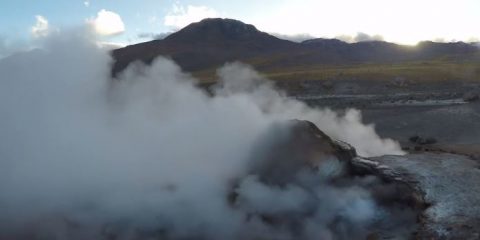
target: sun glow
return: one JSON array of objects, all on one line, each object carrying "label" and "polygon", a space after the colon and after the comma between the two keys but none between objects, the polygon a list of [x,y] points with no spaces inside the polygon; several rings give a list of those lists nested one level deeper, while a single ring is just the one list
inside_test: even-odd
[{"label": "sun glow", "polygon": [[369,35],[381,35],[384,40],[403,44],[412,45],[424,40],[466,41],[480,37],[480,30],[474,23],[480,22],[480,15],[473,13],[480,10],[480,1],[471,0],[464,4],[459,4],[452,1],[442,1],[426,0],[422,1],[408,0],[395,2],[391,1],[372,0],[356,1],[344,0],[332,1],[322,0],[318,1],[308,0],[285,0],[280,5],[272,7],[272,11],[245,20],[256,25],[263,31],[293,35],[308,34],[317,37],[323,37],[334,38],[340,35],[346,35],[354,37],[357,33],[365,33]]}]

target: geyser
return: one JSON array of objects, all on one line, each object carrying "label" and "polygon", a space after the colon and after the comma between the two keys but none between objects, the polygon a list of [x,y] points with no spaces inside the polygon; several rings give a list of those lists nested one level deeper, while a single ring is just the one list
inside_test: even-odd
[{"label": "geyser", "polygon": [[[265,164],[255,153],[288,134],[288,128],[279,127],[272,132],[272,128],[290,119],[309,120],[331,137],[353,144],[360,155],[402,154],[398,144],[391,140],[378,138],[372,126],[362,124],[360,113],[351,109],[342,116],[328,109],[311,108],[300,102],[285,98],[284,94],[246,65],[234,62],[218,70],[219,81],[212,96],[195,86],[195,79],[183,72],[170,60],[158,58],[149,66],[138,63],[132,65],[114,81],[109,77],[111,62],[108,52],[98,48],[83,30],[64,33],[54,33],[42,49],[15,55],[0,61],[0,190],[0,238],[5,239],[282,239],[349,239],[353,236],[364,236],[366,227],[381,215],[382,210],[362,184],[351,182],[344,186],[330,182],[342,174],[344,165],[337,156],[312,153],[312,159],[326,159],[325,164],[307,171],[301,166],[293,173],[268,180],[256,166]],[[232,204],[232,189],[238,201]]]}]

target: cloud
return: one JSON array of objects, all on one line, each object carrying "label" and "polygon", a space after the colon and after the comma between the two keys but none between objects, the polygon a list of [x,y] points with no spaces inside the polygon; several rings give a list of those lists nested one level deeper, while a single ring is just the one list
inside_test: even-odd
[{"label": "cloud", "polygon": [[33,50],[35,47],[34,43],[33,43],[27,39],[10,38],[12,37],[0,34],[0,59],[6,58],[12,55],[16,54],[20,52],[27,52]]},{"label": "cloud", "polygon": [[84,5],[87,7],[91,6],[90,5],[90,1],[89,0],[85,0],[87,1],[84,1]]},{"label": "cloud", "polygon": [[467,42],[468,42],[474,45],[475,46],[476,46],[480,47],[480,38],[474,37],[470,37],[472,38],[469,38]]},{"label": "cloud", "polygon": [[160,40],[165,38],[171,34],[173,33],[171,32],[157,33],[153,33],[145,32],[143,33],[139,33],[137,36],[138,38],[143,39],[149,39]]},{"label": "cloud", "polygon": [[109,42],[99,41],[101,42],[97,42],[97,46],[99,46],[99,48],[108,50],[112,50],[124,47],[127,45],[125,43],[115,42]]},{"label": "cloud", "polygon": [[34,38],[46,37],[49,33],[50,31],[49,24],[48,20],[44,17],[40,15],[36,15],[35,18],[36,18],[36,22],[31,28],[31,33]]},{"label": "cloud", "polygon": [[114,12],[105,10],[106,9],[101,9],[97,14],[96,18],[87,20],[93,27],[96,33],[100,35],[107,36],[117,35],[122,33],[125,31],[125,27],[120,15]]},{"label": "cloud", "polygon": [[0,59],[7,57],[12,54],[12,53],[21,51],[23,46],[22,47],[23,44],[21,42],[17,41],[12,41],[3,35],[0,35]]},{"label": "cloud", "polygon": [[2,35],[0,35],[0,58],[2,58],[10,54],[12,52],[10,52],[11,50],[9,41]]},{"label": "cloud", "polygon": [[269,33],[272,35],[278,38],[295,42],[301,42],[307,40],[313,39],[317,37],[315,37],[311,35],[306,33],[302,34],[289,34],[273,33]]},{"label": "cloud", "polygon": [[356,42],[375,41],[383,41],[384,39],[382,35],[377,35],[379,34],[374,35],[370,35],[362,32],[358,32],[355,36],[349,35],[340,35],[335,37],[338,39],[349,43]]},{"label": "cloud", "polygon": [[217,11],[213,9],[206,6],[196,6],[188,5],[186,8],[180,5],[175,4],[170,12],[165,16],[164,21],[165,25],[174,29],[179,29],[184,27],[193,22],[197,22],[205,18],[213,18],[221,16]]},{"label": "cloud", "polygon": [[382,36],[377,34],[378,35],[369,35],[365,33],[360,32],[355,36],[354,40],[355,42],[372,41],[383,41],[383,37]]}]

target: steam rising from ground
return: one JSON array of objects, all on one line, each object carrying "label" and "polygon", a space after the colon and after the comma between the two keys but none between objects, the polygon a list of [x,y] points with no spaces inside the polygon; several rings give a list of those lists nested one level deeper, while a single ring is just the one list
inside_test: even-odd
[{"label": "steam rising from ground", "polygon": [[[249,67],[239,63],[229,64],[218,71],[220,81],[212,96],[195,86],[195,79],[184,73],[172,61],[162,58],[156,59],[151,66],[136,64],[127,69],[117,82],[109,78],[111,60],[107,52],[96,47],[83,32],[72,32],[61,36],[57,34],[47,41],[43,50],[37,50],[7,58],[0,61],[0,176],[0,238],[50,239],[149,238],[201,238],[214,239],[279,238],[294,239],[296,235],[306,239],[317,237],[340,239],[355,231],[349,228],[355,225],[360,228],[375,217],[376,209],[367,192],[357,187],[338,189],[326,184],[304,187],[295,184],[284,187],[267,185],[248,173],[249,155],[260,137],[276,122],[292,119],[303,119],[312,121],[330,136],[353,144],[361,155],[401,154],[397,143],[377,137],[372,126],[362,125],[359,111],[350,110],[341,116],[328,109],[313,109],[297,101],[286,98]],[[286,228],[274,228],[259,219],[246,220],[251,212],[300,215],[299,231]],[[237,181],[241,204],[234,208],[226,199],[232,187],[232,181]],[[333,229],[328,225],[340,215],[349,223],[341,229]],[[315,210],[307,219],[300,213]],[[313,206],[312,199],[318,200]]]}]

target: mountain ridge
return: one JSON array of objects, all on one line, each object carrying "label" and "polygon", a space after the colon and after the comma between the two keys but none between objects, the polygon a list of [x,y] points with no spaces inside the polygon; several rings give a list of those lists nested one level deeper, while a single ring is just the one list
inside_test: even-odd
[{"label": "mountain ridge", "polygon": [[198,72],[218,67],[227,62],[236,61],[242,61],[250,64],[260,70],[273,70],[279,68],[292,67],[315,66],[324,64],[341,66],[343,65],[367,63],[398,63],[410,61],[428,61],[438,59],[448,59],[454,61],[480,59],[480,48],[472,44],[462,42],[440,43],[429,41],[420,42],[417,46],[408,46],[382,41],[369,41],[349,43],[336,39],[317,38],[306,40],[300,43],[282,39],[258,30],[254,25],[244,23],[238,20],[217,18],[208,18],[199,22],[193,23],[161,40],[156,40],[137,44],[114,50],[112,54],[115,61],[111,72],[114,76],[127,67],[131,62],[140,61],[150,63],[158,56],[166,56],[174,60],[186,72]]}]

